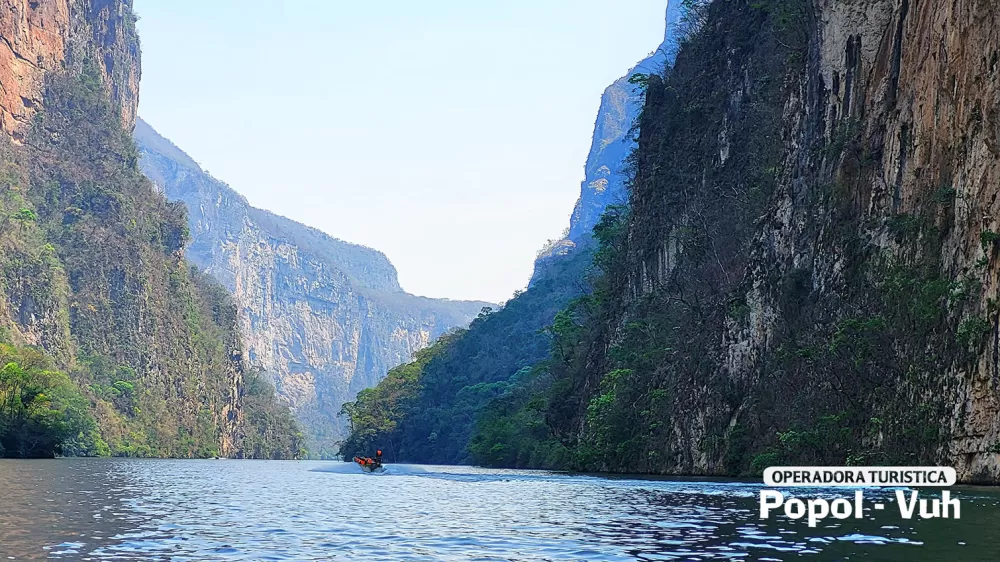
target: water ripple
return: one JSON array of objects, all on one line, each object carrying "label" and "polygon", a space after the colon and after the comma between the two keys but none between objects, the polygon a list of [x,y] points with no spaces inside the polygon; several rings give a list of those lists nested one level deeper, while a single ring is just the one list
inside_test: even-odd
[{"label": "water ripple", "polygon": [[991,559],[1000,549],[1000,531],[989,522],[1000,516],[1000,496],[994,490],[962,489],[963,520],[905,522],[886,514],[867,514],[864,519],[826,522],[816,529],[782,518],[762,521],[757,517],[759,485],[741,483],[619,479],[525,471],[498,471],[470,468],[393,466],[383,475],[361,475],[351,464],[291,462],[63,460],[39,462],[0,462],[0,489],[5,490],[4,509],[0,511],[0,555],[19,560],[293,560],[466,561],[785,560],[789,559],[836,560],[858,558],[925,560]]}]

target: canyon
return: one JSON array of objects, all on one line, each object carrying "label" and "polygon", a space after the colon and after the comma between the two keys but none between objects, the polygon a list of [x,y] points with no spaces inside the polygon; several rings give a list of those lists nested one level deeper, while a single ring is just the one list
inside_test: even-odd
[{"label": "canyon", "polygon": [[[457,366],[429,357],[413,365],[424,374],[406,395],[406,370],[385,389],[352,405],[363,427],[353,436],[360,442],[420,435],[425,405],[462,404],[471,391],[490,392],[473,408],[475,421],[449,458],[495,466],[668,474],[749,475],[773,465],[940,464],[954,466],[963,482],[1000,481],[1000,396],[998,381],[997,188],[1000,171],[997,6],[987,0],[941,4],[903,0],[735,0],[685,3],[675,64],[637,76],[637,144],[628,157],[626,205],[605,205],[595,228],[591,267],[558,281],[581,289],[549,322],[549,353],[471,382]],[[574,220],[601,212],[598,195],[614,191],[614,182],[592,174],[590,166]],[[573,256],[577,242],[567,239],[541,257],[536,277],[561,255]],[[389,398],[399,401],[386,420],[371,405]],[[488,323],[475,324],[463,341],[479,340]],[[592,218],[570,228],[579,240]]]},{"label": "canyon", "polygon": [[361,390],[374,386],[394,367],[410,360],[416,353],[453,328],[464,327],[491,303],[422,298],[405,293],[399,284],[396,270],[382,252],[338,240],[320,231],[254,207],[230,187],[203,171],[190,157],[140,119],[134,135],[141,153],[141,168],[170,200],[181,202],[187,207],[191,239],[185,253],[190,261],[222,283],[232,293],[240,311],[240,325],[250,364],[262,368],[303,424],[309,438],[312,455],[329,457],[337,454],[337,442],[345,436],[343,420],[338,418],[341,407]]}]

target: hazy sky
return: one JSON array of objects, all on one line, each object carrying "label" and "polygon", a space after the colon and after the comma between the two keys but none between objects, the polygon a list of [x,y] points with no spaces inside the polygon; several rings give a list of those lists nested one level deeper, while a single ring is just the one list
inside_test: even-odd
[{"label": "hazy sky", "polygon": [[306,0],[278,2],[271,0],[135,0],[143,49],[143,74],[140,115],[209,171],[247,197],[252,204],[321,229],[336,237],[382,250],[396,266],[405,290],[425,296],[503,301],[529,280],[536,250],[563,231],[578,193],[602,90],[655,48],[662,39],[666,0],[386,0],[376,1]]}]

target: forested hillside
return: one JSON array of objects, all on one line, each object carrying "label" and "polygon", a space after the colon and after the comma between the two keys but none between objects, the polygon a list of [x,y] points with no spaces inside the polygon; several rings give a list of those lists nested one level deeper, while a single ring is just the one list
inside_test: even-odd
[{"label": "forested hillside", "polygon": [[[68,13],[54,2],[5,1],[13,22],[6,21],[3,30],[6,47],[22,60],[39,53],[25,83],[4,80],[5,89],[23,88],[24,108],[4,107],[20,119],[4,123],[12,129],[0,138],[0,337],[5,343],[0,349],[0,439],[3,455],[41,457],[62,454],[198,457],[213,456],[291,457],[302,453],[298,431],[289,413],[247,375],[233,305],[223,289],[191,268],[182,255],[188,232],[184,207],[167,201],[138,170],[138,153],[130,135],[137,97],[138,47],[130,5],[71,1]],[[42,27],[80,32],[64,38],[35,32]],[[38,44],[39,36],[53,40],[53,44]]]},{"label": "forested hillside", "polygon": [[494,398],[502,395],[525,376],[533,365],[548,355],[550,335],[546,329],[558,311],[584,289],[574,281],[583,279],[590,260],[589,252],[579,252],[566,259],[555,262],[531,289],[517,295],[497,311],[486,309],[468,328],[445,335],[429,348],[418,352],[416,360],[391,370],[386,378],[375,387],[359,392],[356,401],[345,404],[343,413],[350,421],[351,434],[339,450],[346,459],[359,454],[368,455],[377,448],[384,449],[388,459],[427,463],[464,463],[470,461],[467,446],[479,411]]}]

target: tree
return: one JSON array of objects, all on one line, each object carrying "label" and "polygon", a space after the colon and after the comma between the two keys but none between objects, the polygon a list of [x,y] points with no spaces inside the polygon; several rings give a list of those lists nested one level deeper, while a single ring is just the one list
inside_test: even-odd
[{"label": "tree", "polygon": [[94,422],[87,410],[87,402],[67,375],[50,369],[47,359],[36,351],[16,348],[0,344],[0,416],[0,454],[10,457],[29,458],[41,458],[52,457],[63,452],[63,444],[71,439],[76,440],[74,447],[77,451],[86,454],[91,450],[99,449]]}]

